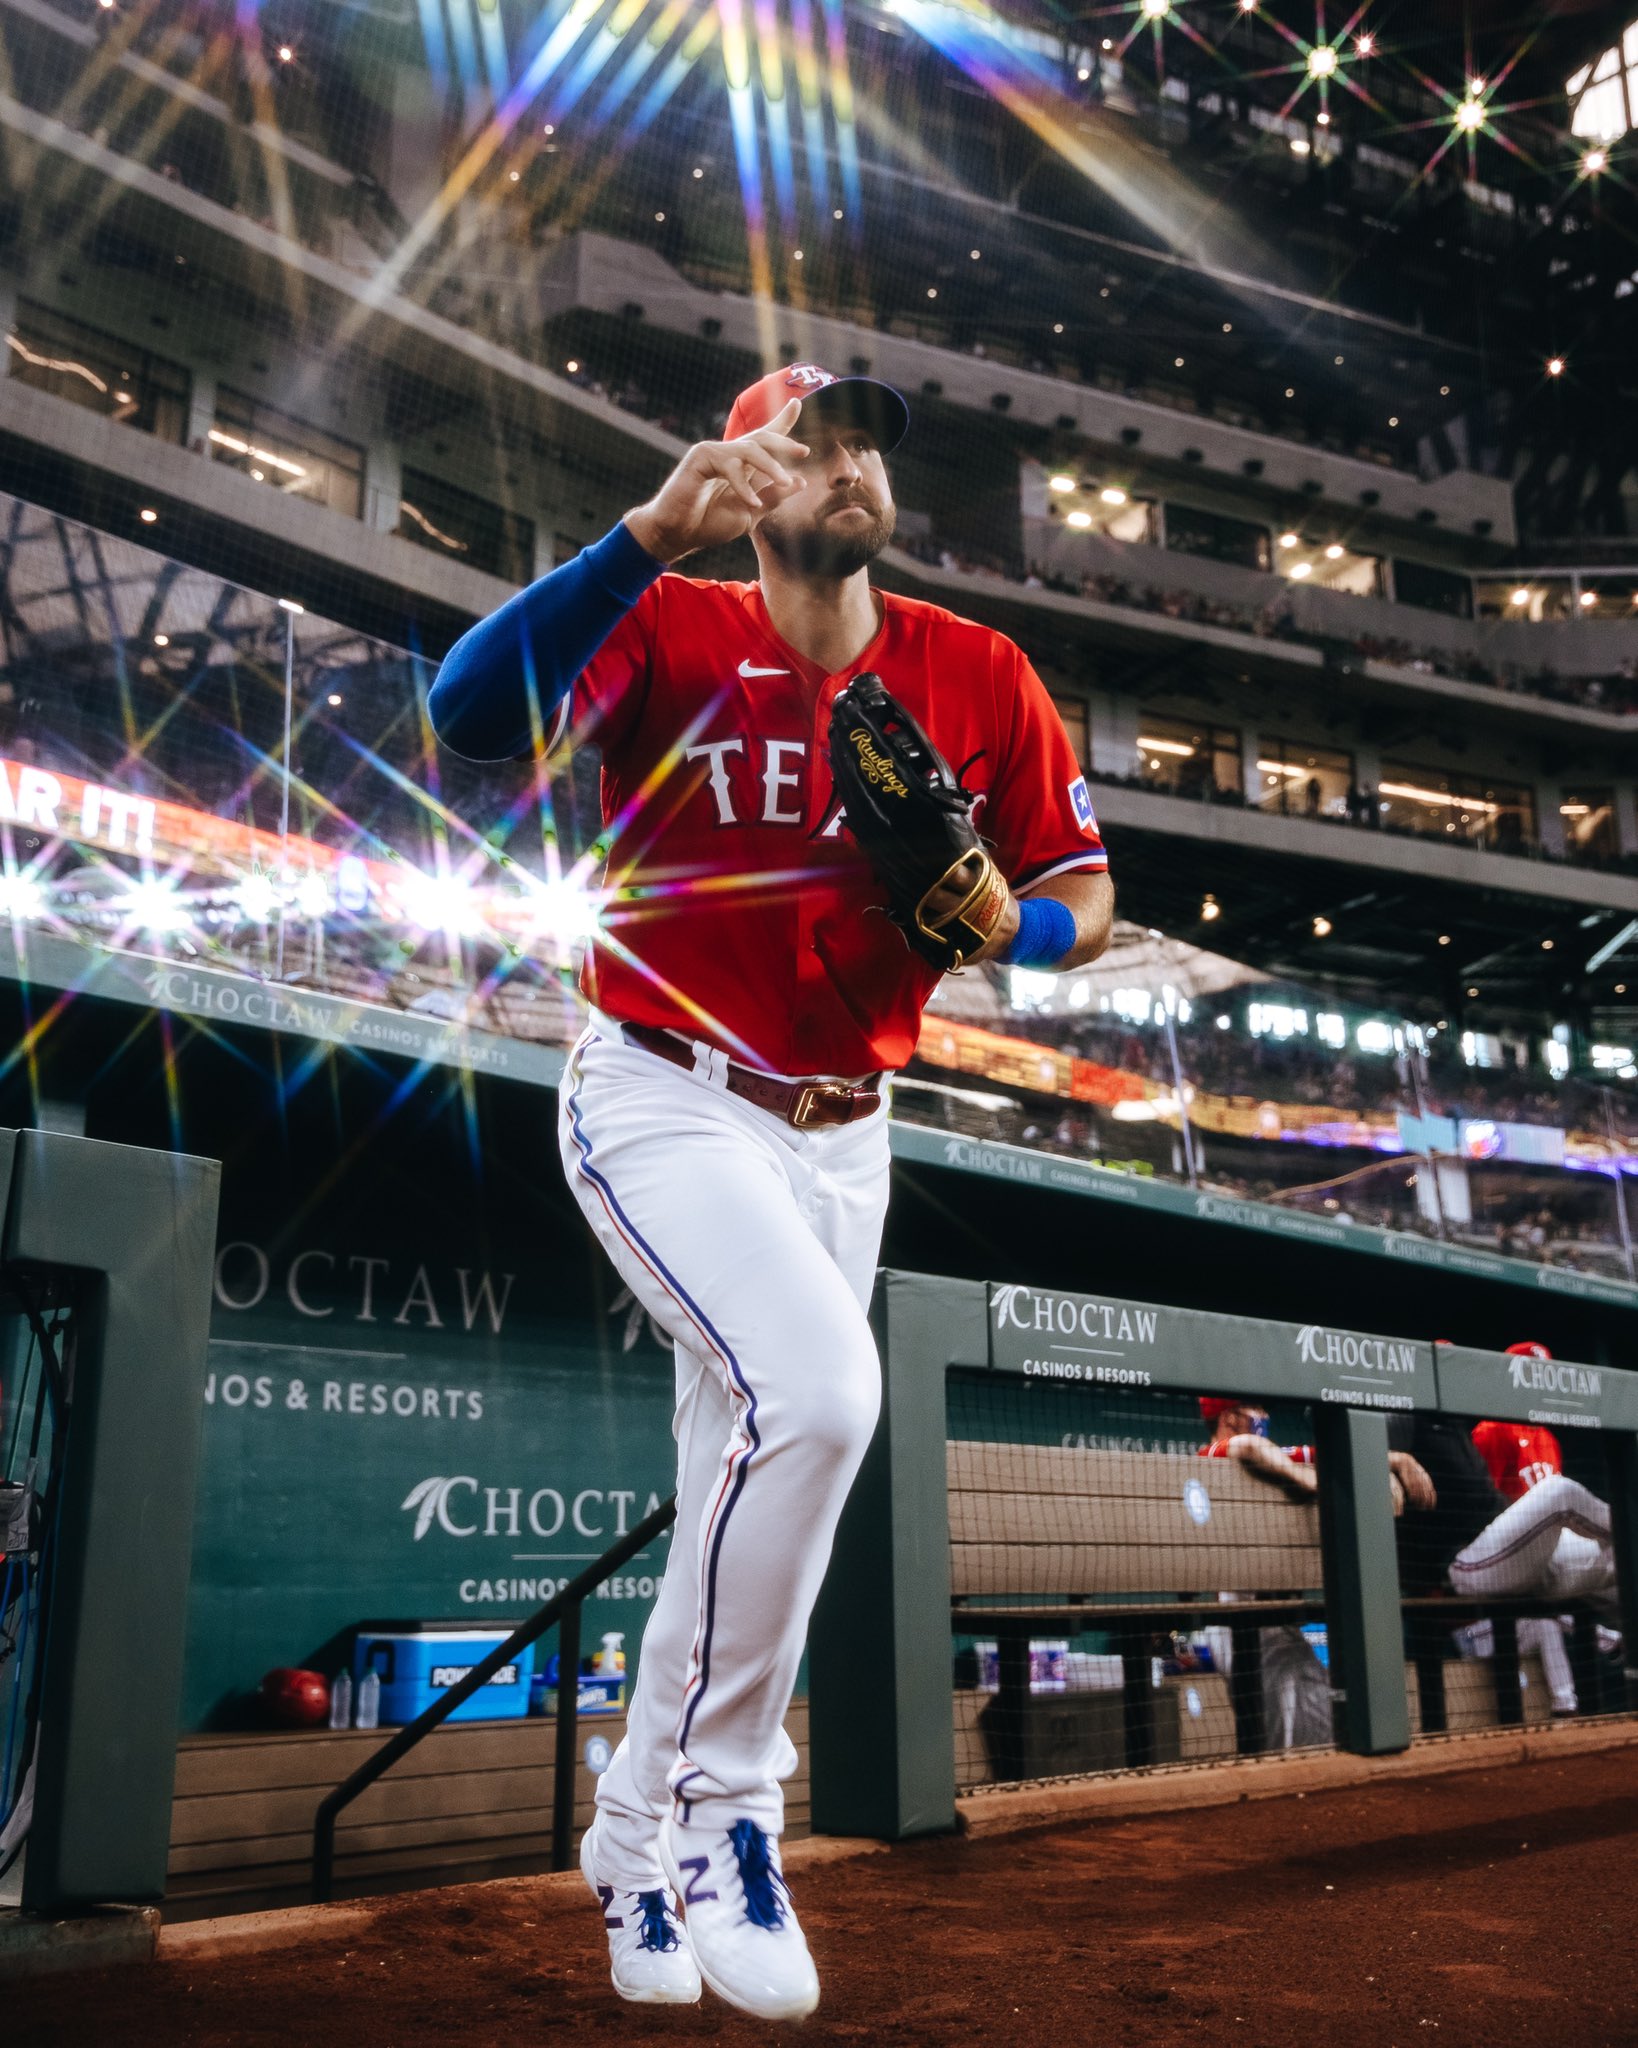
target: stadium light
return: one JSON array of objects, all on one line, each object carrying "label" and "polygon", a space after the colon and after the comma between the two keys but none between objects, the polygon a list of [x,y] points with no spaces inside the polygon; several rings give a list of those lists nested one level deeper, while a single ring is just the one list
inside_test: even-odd
[{"label": "stadium light", "polygon": [[1562,376],[1566,368],[1566,360],[1560,356],[1555,356],[1548,359],[1545,367],[1547,376],[1555,378]]},{"label": "stadium light", "polygon": [[257,870],[241,878],[234,892],[236,902],[242,916],[253,922],[266,923],[270,921],[277,907],[278,891],[272,876]]},{"label": "stadium light", "polygon": [[1584,174],[1596,175],[1606,168],[1608,161],[1607,150],[1596,147],[1587,151],[1582,158],[1581,167]]},{"label": "stadium light", "polygon": [[340,707],[344,701],[341,693],[332,691],[327,696],[327,704],[333,708]]},{"label": "stadium light", "polygon": [[165,878],[145,877],[132,882],[124,895],[117,899],[115,907],[124,912],[129,922],[149,932],[158,933],[181,930],[192,923],[191,915],[172,881]]},{"label": "stadium light", "polygon": [[1070,526],[1080,530],[1090,528],[1093,523],[1092,515],[1084,510],[1076,509],[1067,514],[1066,523]]},{"label": "stadium light", "polygon": [[1356,38],[1355,49],[1357,55],[1361,57],[1369,57],[1375,52],[1375,36],[1369,32],[1363,32]]},{"label": "stadium light", "polygon": [[1195,749],[1192,745],[1178,741],[1140,735],[1137,743],[1140,751],[1172,755],[1180,757],[1193,757]]},{"label": "stadium light", "polygon": [[1299,545],[1299,536],[1294,532],[1287,531],[1279,536],[1278,545],[1283,549],[1293,548]]},{"label": "stadium light", "polygon": [[1527,588],[1521,587],[1514,590],[1511,595],[1511,603],[1515,606],[1526,606],[1530,601],[1532,592]]},{"label": "stadium light", "polygon": [[471,936],[483,929],[482,911],[467,883],[455,875],[434,876],[410,870],[398,881],[397,890],[401,912],[407,921],[425,933],[440,932]]},{"label": "stadium light", "polygon": [[139,513],[139,517],[142,523],[151,525],[157,521],[159,514],[154,508],[143,508]]},{"label": "stadium light", "polygon": [[1332,922],[1323,915],[1315,915],[1312,920],[1312,929],[1314,937],[1323,938],[1332,934],[1333,928]]},{"label": "stadium light", "polygon": [[1333,561],[1342,559],[1345,552],[1343,546],[1337,543],[1332,543],[1327,546],[1324,551],[1326,558]]},{"label": "stadium light", "polygon": [[1128,501],[1128,494],[1122,489],[1113,486],[1103,488],[1100,493],[1101,502],[1109,506],[1116,507],[1125,505]]},{"label": "stadium light", "polygon": [[1140,0],[1141,10],[1144,17],[1151,20],[1159,20],[1169,12],[1170,0]]},{"label": "stadium light", "polygon": [[330,910],[332,901],[329,885],[324,875],[311,869],[301,877],[294,890],[294,905],[299,914],[309,919],[320,919]]},{"label": "stadium light", "polygon": [[1328,78],[1336,74],[1338,62],[1337,52],[1334,47],[1322,44],[1310,49],[1307,56],[1307,70],[1310,77],[1316,79]]},{"label": "stadium light", "polygon": [[1458,105],[1454,114],[1454,122],[1459,131],[1468,134],[1476,133],[1483,127],[1485,120],[1485,110],[1483,102],[1476,98],[1469,98]]},{"label": "stadium light", "polygon": [[1060,494],[1073,492],[1076,487],[1076,479],[1069,474],[1059,473],[1048,477],[1048,487],[1050,491]]},{"label": "stadium light", "polygon": [[1290,150],[1295,156],[1303,157],[1311,154],[1311,146],[1307,139],[1300,137],[1293,137],[1290,142]]},{"label": "stadium light", "polygon": [[46,895],[40,884],[31,875],[13,872],[0,875],[0,916],[16,921],[40,916],[46,908]]},{"label": "stadium light", "polygon": [[1579,603],[1582,608],[1589,609],[1597,605],[1598,599],[1596,591],[1584,590],[1579,596]]},{"label": "stadium light", "polygon": [[1221,914],[1221,907],[1213,895],[1208,893],[1204,898],[1201,906],[1200,915],[1202,921],[1215,921]]},{"label": "stadium light", "polygon": [[1299,561],[1293,565],[1290,574],[1293,579],[1300,580],[1307,578],[1312,572],[1312,564],[1307,561]]}]

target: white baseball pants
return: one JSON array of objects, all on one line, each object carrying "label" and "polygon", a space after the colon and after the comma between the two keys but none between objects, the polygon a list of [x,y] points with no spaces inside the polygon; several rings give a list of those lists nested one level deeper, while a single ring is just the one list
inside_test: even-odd
[{"label": "white baseball pants", "polygon": [[[1587,1601],[1612,1621],[1618,1621],[1619,1603],[1607,1505],[1577,1481],[1557,1473],[1539,1482],[1503,1511],[1452,1562],[1447,1575],[1454,1591],[1467,1596],[1538,1594],[1546,1598]],[[1577,1695],[1561,1628],[1554,1618],[1529,1618],[1516,1624],[1519,1650],[1538,1652],[1555,1710],[1575,1711]]]},{"label": "white baseball pants", "polygon": [[596,1016],[572,1053],[560,1097],[560,1143],[570,1186],[621,1277],[676,1344],[678,1509],[668,1568],[643,1638],[625,1738],[598,1784],[601,1875],[618,1888],[647,1889],[664,1884],[655,1841],[666,1811],[698,1824],[727,1826],[745,1816],[776,1836],[784,1818],[782,1785],[798,1761],[783,1725],[840,1512],[874,1428],[880,1400],[880,1366],[867,1318],[885,1213],[889,1160],[886,1107],[856,1124],[802,1131],[726,1092],[724,1055],[699,1042],[692,1073],[622,1040],[617,1025]]}]

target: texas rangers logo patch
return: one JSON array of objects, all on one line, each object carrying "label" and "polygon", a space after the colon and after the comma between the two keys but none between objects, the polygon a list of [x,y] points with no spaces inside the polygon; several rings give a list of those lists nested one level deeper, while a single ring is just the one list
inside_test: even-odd
[{"label": "texas rangers logo patch", "polygon": [[814,364],[800,363],[791,366],[787,371],[785,381],[789,388],[804,388],[810,391],[836,381],[834,374]]},{"label": "texas rangers logo patch", "polygon": [[1086,782],[1084,777],[1077,777],[1067,786],[1070,799],[1077,821],[1083,831],[1090,836],[1098,836],[1098,826]]}]

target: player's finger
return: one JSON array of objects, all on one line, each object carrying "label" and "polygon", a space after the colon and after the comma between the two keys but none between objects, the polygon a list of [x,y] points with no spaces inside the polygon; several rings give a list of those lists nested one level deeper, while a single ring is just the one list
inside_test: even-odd
[{"label": "player's finger", "polygon": [[808,445],[795,439],[767,430],[757,438],[761,447],[781,461],[798,462],[807,457],[810,452]]},{"label": "player's finger", "polygon": [[732,444],[727,452],[726,461],[737,465],[761,479],[764,483],[784,485],[791,481],[790,474],[776,458],[766,453],[751,440],[747,439]]}]

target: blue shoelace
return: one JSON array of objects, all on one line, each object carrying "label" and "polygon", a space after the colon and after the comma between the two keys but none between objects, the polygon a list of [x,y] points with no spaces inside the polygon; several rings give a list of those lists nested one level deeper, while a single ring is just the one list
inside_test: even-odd
[{"label": "blue shoelace", "polygon": [[644,1949],[658,1953],[668,1952],[678,1947],[678,1936],[669,1916],[667,1893],[657,1889],[638,1894],[638,1900],[643,1916],[641,1942]]},{"label": "blue shoelace", "polygon": [[747,1918],[755,1925],[776,1933],[782,1928],[785,1916],[782,1880],[773,1865],[767,1836],[754,1822],[742,1818],[729,1831],[729,1839],[735,1854],[744,1891]]}]

